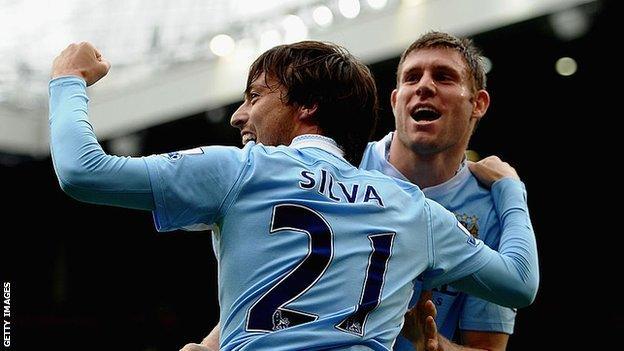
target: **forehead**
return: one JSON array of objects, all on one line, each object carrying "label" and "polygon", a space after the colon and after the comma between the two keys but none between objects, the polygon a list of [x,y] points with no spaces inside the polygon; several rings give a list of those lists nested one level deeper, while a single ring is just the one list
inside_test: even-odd
[{"label": "forehead", "polygon": [[263,72],[261,72],[254,80],[250,82],[250,86],[266,86],[267,82],[268,83],[270,82],[265,78],[267,77],[265,73]]},{"label": "forehead", "polygon": [[450,48],[441,47],[437,48],[424,48],[415,50],[409,53],[404,62],[401,71],[401,75],[405,72],[416,68],[420,69],[431,68],[450,68],[462,72],[467,71],[467,65],[462,55],[457,51]]},{"label": "forehead", "polygon": [[281,86],[278,81],[273,75],[269,74],[269,75],[265,74],[265,72],[261,72],[256,79],[251,82],[247,89],[252,88],[267,88],[271,89],[280,88]]}]

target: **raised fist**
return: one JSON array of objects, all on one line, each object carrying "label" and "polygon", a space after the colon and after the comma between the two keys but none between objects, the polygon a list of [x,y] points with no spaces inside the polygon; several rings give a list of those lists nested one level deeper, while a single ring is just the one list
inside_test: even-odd
[{"label": "raised fist", "polygon": [[103,58],[99,51],[91,44],[87,42],[82,42],[77,44],[71,44],[58,55],[53,62],[52,73],[52,78],[68,75],[78,76],[84,79],[89,87],[107,74],[111,66],[109,62]]}]

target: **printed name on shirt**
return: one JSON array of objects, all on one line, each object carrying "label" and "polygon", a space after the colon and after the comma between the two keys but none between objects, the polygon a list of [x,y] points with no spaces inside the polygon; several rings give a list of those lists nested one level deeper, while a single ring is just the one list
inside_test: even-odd
[{"label": "printed name on shirt", "polygon": [[310,190],[316,189],[317,192],[336,202],[344,202],[351,203],[360,202],[365,203],[369,202],[379,206],[384,207],[384,203],[382,198],[376,188],[372,185],[348,184],[335,180],[332,174],[323,168],[318,174],[308,170],[301,170],[300,175],[304,178],[299,182],[299,186],[303,189]]}]

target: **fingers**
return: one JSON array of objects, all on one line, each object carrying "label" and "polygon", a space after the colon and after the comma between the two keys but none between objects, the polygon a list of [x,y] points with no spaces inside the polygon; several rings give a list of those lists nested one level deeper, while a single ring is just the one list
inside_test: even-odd
[{"label": "fingers", "polygon": [[92,47],[95,53],[96,58],[99,60],[100,60],[102,56],[99,50],[95,47],[90,44]]},{"label": "fingers", "polygon": [[94,80],[91,84],[95,83],[95,82],[103,77],[109,72],[111,65],[109,61],[102,59],[101,59],[95,70],[98,78]]},{"label": "fingers", "polygon": [[468,162],[468,166],[470,170],[479,181],[486,186],[489,187],[495,182],[503,178],[507,178],[520,179],[515,169],[508,163],[503,161],[498,156],[489,156],[478,162]]},{"label": "fingers", "polygon": [[111,65],[110,61],[107,60],[103,58],[103,57],[99,50],[93,46],[89,43],[88,43],[93,49],[97,60],[103,65],[102,67],[106,69],[106,73],[107,73],[111,66]]},{"label": "fingers", "polygon": [[435,318],[437,314],[437,309],[436,311],[435,305],[432,300],[432,291],[426,290],[427,291],[422,291],[418,302],[416,307],[419,314],[419,317],[423,320],[428,316]]},{"label": "fingers", "polygon": [[87,85],[92,85],[107,74],[111,66],[110,62],[105,59],[99,51],[94,45],[85,41],[80,43],[73,43],[67,46],[55,59],[53,63],[52,78],[68,75],[78,76],[84,79]]},{"label": "fingers", "polygon": [[88,42],[83,42],[79,44],[84,47],[90,54],[94,55],[95,59],[93,62],[93,70],[89,73],[93,73],[87,78],[87,85],[92,85],[103,77],[109,72],[111,65],[109,61],[103,58],[103,57],[99,50],[92,44]]},{"label": "fingers", "polygon": [[436,351],[438,348],[438,333],[437,328],[434,317],[428,316],[425,321],[424,329],[425,345],[427,351]]},{"label": "fingers", "polygon": [[424,305],[423,308],[423,312],[425,316],[429,317],[429,316],[435,319],[437,315],[437,310],[432,300],[427,300]]},{"label": "fingers", "polygon": [[429,290],[423,290],[425,291],[421,291],[421,294],[418,301],[415,309],[422,315],[424,307],[424,306],[428,300],[429,302],[432,298],[432,292]]},{"label": "fingers", "polygon": [[425,320],[424,328],[425,336],[426,339],[430,339],[434,338],[437,339],[437,326],[435,322],[435,320],[432,316],[428,316]]}]

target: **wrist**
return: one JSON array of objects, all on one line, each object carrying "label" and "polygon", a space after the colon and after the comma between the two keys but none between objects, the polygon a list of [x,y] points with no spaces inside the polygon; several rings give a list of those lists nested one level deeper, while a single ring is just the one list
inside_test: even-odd
[{"label": "wrist", "polygon": [[51,79],[52,78],[53,79],[65,76],[75,76],[84,80],[86,80],[84,76],[80,70],[59,70],[57,71],[53,71]]}]

